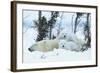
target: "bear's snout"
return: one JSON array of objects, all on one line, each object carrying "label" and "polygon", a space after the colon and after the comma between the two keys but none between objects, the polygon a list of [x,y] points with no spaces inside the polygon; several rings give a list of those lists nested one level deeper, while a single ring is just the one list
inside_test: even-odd
[{"label": "bear's snout", "polygon": [[65,45],[61,46],[64,47],[64,46]]},{"label": "bear's snout", "polygon": [[27,49],[31,52],[34,51],[30,48]]},{"label": "bear's snout", "polygon": [[66,38],[65,34],[64,37],[65,38]]}]

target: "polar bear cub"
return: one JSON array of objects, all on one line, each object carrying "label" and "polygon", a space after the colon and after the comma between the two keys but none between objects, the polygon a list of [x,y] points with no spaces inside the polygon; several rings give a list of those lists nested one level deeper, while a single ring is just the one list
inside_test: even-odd
[{"label": "polar bear cub", "polygon": [[55,49],[53,48],[58,48],[59,47],[58,44],[58,40],[56,39],[52,40],[45,40],[39,41],[34,44],[29,48],[27,49],[32,52],[33,51],[39,51],[44,52],[53,51]]},{"label": "polar bear cub", "polygon": [[79,44],[73,41],[60,40],[59,43],[59,48],[69,50],[78,52],[82,50],[82,45]]},{"label": "polar bear cub", "polygon": [[88,48],[86,46],[86,41],[83,39],[79,38],[76,34],[67,32],[66,31],[62,31],[57,38],[57,39],[61,40],[59,42],[59,48],[61,48],[69,50],[79,51],[83,51]]}]

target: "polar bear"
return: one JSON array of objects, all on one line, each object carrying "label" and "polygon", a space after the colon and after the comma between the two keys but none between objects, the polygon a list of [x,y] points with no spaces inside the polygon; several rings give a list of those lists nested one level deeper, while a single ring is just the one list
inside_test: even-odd
[{"label": "polar bear", "polygon": [[76,41],[80,39],[83,40],[85,39],[85,37],[82,32],[78,31],[74,34],[75,33],[69,32],[65,29],[63,29],[60,33],[56,39],[60,39],[58,40],[62,39],[66,39],[68,41]]},{"label": "polar bear", "polygon": [[56,39],[60,40],[59,43],[59,47],[62,48],[70,50],[83,51],[86,49],[87,49],[86,44],[87,41],[86,41],[82,38],[73,33],[67,32],[66,30],[62,30],[59,35]]},{"label": "polar bear", "polygon": [[81,50],[81,52],[87,49],[87,48],[83,41],[80,40],[76,41],[72,41],[60,40],[59,43],[59,48],[73,51],[80,52]]},{"label": "polar bear", "polygon": [[58,48],[59,47],[58,44],[59,41],[56,39],[52,40],[45,40],[39,41],[34,44],[29,48],[28,49],[30,52],[35,51],[39,51],[44,52],[53,51],[54,48]]},{"label": "polar bear", "polygon": [[63,39],[67,40],[68,41],[77,41],[78,40],[77,36],[73,33],[70,33],[66,31],[64,31],[60,32],[60,33],[56,39],[60,40]]}]

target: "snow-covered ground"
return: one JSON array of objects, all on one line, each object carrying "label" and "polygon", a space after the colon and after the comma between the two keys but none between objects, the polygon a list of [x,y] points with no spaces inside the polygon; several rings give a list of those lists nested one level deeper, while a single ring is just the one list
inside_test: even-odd
[{"label": "snow-covered ground", "polygon": [[[30,53],[32,52],[26,51],[25,54],[27,55],[24,55],[24,63],[28,63],[41,62],[55,62],[68,61],[80,61],[89,60],[91,57],[91,51],[90,50],[83,52],[77,52],[79,53],[72,51],[74,52],[72,52],[68,50],[60,49],[55,50],[50,52],[45,53],[44,56],[45,54],[45,58],[41,58],[41,56],[44,54],[42,52],[37,51]],[[57,54],[58,51],[58,56]]]},{"label": "snow-covered ground", "polygon": [[[31,45],[35,43],[34,39],[36,39],[37,35],[37,34],[36,30],[33,30],[33,28],[31,28],[27,30],[23,35],[23,63],[27,63],[42,62],[53,62],[68,61],[77,61],[90,60],[91,58],[91,48],[90,48],[86,51],[82,52],[78,52],[62,49],[56,49],[52,51],[44,53],[42,52],[37,51],[31,52],[27,49],[31,46]],[[42,58],[40,58],[44,55],[46,57]]]},{"label": "snow-covered ground", "polygon": [[[31,44],[34,44],[38,34],[36,27],[34,27],[34,23],[33,22],[34,20],[38,20],[38,11],[30,10],[32,11],[23,11],[23,50],[22,55],[23,53],[23,63],[27,63],[42,62],[53,62],[68,61],[79,61],[90,60],[91,58],[91,49],[90,47],[87,51],[81,52],[77,52],[63,49],[59,48],[61,49],[56,49],[52,51],[44,53],[42,52],[37,51],[31,52],[27,49],[31,46],[33,45]],[[72,33],[74,28],[74,23],[76,16],[75,12],[60,12],[59,14],[59,18],[58,16],[57,21],[54,28],[52,30],[52,34],[56,36],[57,36],[57,34],[58,30],[62,31],[62,29],[66,29],[68,33],[69,32]],[[79,24],[77,28],[78,33],[77,31],[76,36],[77,34],[78,38],[82,38],[83,40],[84,36],[83,31],[84,26],[84,22],[86,22],[86,18],[84,16],[80,19],[82,20]],[[48,20],[49,20],[51,16],[50,17],[51,13],[48,11],[43,11],[42,14],[43,17],[44,15],[47,19]]]}]

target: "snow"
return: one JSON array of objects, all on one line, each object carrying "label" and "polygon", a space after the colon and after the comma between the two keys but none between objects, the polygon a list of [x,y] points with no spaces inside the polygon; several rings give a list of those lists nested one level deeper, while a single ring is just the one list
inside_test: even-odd
[{"label": "snow", "polygon": [[[31,52],[27,49],[33,44],[37,41],[35,41],[36,39],[38,34],[37,29],[33,28],[30,27],[34,25],[33,22],[33,20],[37,20],[38,16],[38,11],[23,11],[23,50],[22,55],[23,53],[22,57],[23,55],[23,63],[33,63],[38,62],[36,63],[41,62],[53,62],[68,61],[81,61],[90,60],[91,58],[91,48],[88,48],[88,50],[83,52],[77,52],[64,49],[58,48],[60,49],[55,49],[52,51],[47,52],[45,53],[38,51]],[[56,36],[57,36],[57,29],[62,30],[62,29],[66,29],[68,32],[72,32],[72,29],[71,31],[73,23],[71,19],[72,19],[72,15],[73,16],[73,20],[75,20],[75,13],[65,13],[64,11],[62,19],[60,18],[56,18],[58,19],[56,24],[55,28],[54,28],[52,33]],[[80,24],[80,29],[78,29],[79,31],[75,34],[79,37],[83,39],[84,37],[84,36],[81,30],[82,30],[81,27],[82,27]],[[47,17],[47,21],[50,17],[50,13],[49,12],[45,12],[45,11],[41,14]],[[58,28],[59,24],[61,28],[61,29]],[[85,21],[84,18],[83,21]]]},{"label": "snow", "polygon": [[[52,51],[44,53],[39,51],[30,52],[28,49],[31,45],[35,43],[35,40],[33,40],[37,37],[37,33],[36,30],[32,29],[34,28],[29,28],[31,29],[28,29],[26,33],[23,34],[23,63],[27,63],[42,62],[56,62],[60,61],[58,62],[63,61],[77,61],[90,60],[91,58],[91,49],[90,47],[87,51],[81,52],[77,52],[64,49],[58,48],[60,49],[55,49]],[[41,57],[44,56],[43,58]]]},{"label": "snow", "polygon": [[[91,54],[90,50],[88,50],[84,52],[77,52],[73,51],[73,52],[69,50],[61,49],[56,49],[56,50],[45,53],[39,52],[40,51],[30,52],[26,51],[26,55],[27,54],[25,59],[24,62],[24,63],[28,63],[41,62],[54,62],[67,61],[82,61],[91,59],[90,54]],[[44,57],[46,58],[41,58],[42,55],[46,56]]]}]

